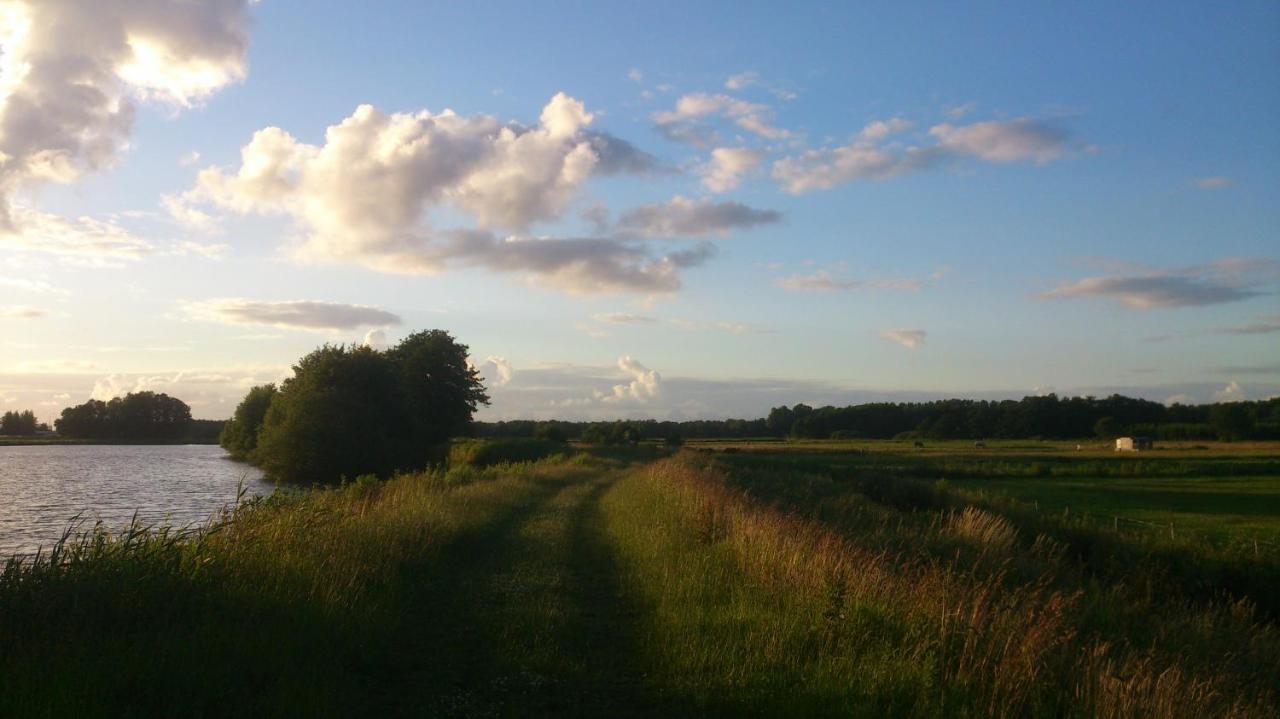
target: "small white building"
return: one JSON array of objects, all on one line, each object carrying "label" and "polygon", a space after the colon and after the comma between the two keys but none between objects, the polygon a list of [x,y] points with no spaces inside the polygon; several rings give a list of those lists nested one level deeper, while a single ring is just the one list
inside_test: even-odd
[{"label": "small white building", "polygon": [[1153,448],[1153,440],[1149,437],[1120,437],[1115,440],[1115,451],[1136,451],[1149,450]]}]

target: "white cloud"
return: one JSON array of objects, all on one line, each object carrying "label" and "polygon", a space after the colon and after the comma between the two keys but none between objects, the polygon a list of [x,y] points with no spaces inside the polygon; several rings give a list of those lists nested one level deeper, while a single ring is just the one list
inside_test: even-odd
[{"label": "white cloud", "polygon": [[1071,283],[1066,283],[1041,295],[1045,298],[1098,298],[1114,300],[1134,309],[1146,309],[1212,305],[1241,301],[1260,295],[1260,288],[1280,282],[1280,261],[1264,258],[1227,258],[1204,265],[1168,270],[1149,269],[1139,274],[1088,277]]},{"label": "white cloud", "polygon": [[652,113],[651,118],[660,130],[672,139],[703,145],[714,139],[714,132],[699,125],[700,121],[715,118],[722,118],[759,137],[772,140],[778,140],[790,137],[792,133],[787,130],[771,125],[771,112],[767,105],[749,102],[721,94],[712,95],[699,92],[680,96],[673,110]]},{"label": "white cloud", "polygon": [[903,346],[909,349],[916,349],[924,344],[927,333],[925,331],[916,329],[897,329],[880,332],[880,336],[885,339]]},{"label": "white cloud", "polygon": [[136,236],[116,223],[85,217],[72,219],[37,211],[23,205],[11,205],[8,209],[10,218],[15,224],[10,232],[0,229],[0,248],[54,254],[67,261],[118,267],[125,262],[135,261],[155,253],[157,248],[153,244]]},{"label": "white cloud", "polygon": [[735,229],[748,229],[755,226],[775,223],[781,221],[781,213],[771,210],[758,210],[734,201],[714,202],[708,199],[696,200],[676,195],[669,202],[643,205],[626,212],[619,218],[618,229],[628,235],[647,237],[699,237],[713,234],[724,235]]},{"label": "white cloud", "polygon": [[755,173],[759,168],[765,156],[763,151],[746,148],[724,148],[714,148],[707,164],[699,169],[704,187],[713,192],[720,193],[727,192],[738,187],[743,177]]},{"label": "white cloud", "polygon": [[316,301],[269,301],[232,298],[220,298],[185,304],[185,312],[194,319],[237,325],[261,325],[295,329],[326,331],[349,330],[367,326],[382,327],[401,324],[397,315],[375,307]]},{"label": "white cloud", "polygon": [[128,142],[135,111],[131,96],[184,108],[197,104],[217,90],[245,77],[249,22],[247,0],[212,0],[200,3],[123,0],[3,0],[0,9],[0,155],[0,230],[21,231],[21,219],[11,213],[14,194],[46,182],[68,183],[83,175],[109,167]]},{"label": "white cloud", "polygon": [[1202,189],[1220,189],[1232,186],[1234,182],[1231,178],[1224,176],[1210,176],[1201,178],[1196,181],[1196,186]]},{"label": "white cloud", "polygon": [[183,155],[179,158],[178,164],[183,167],[191,166],[199,162],[202,153],[193,150]]},{"label": "white cloud", "polygon": [[596,395],[602,402],[621,402],[630,401],[645,402],[658,396],[661,390],[661,377],[658,372],[649,369],[628,355],[619,358],[617,365],[620,371],[630,377],[630,382],[614,385],[610,395]]},{"label": "white cloud", "polygon": [[971,157],[987,162],[1002,164],[1027,159],[1042,164],[1064,156],[1068,148],[1066,132],[1029,118],[1006,121],[991,121],[962,126],[943,124],[933,126],[929,132],[936,142],[931,145],[902,145],[889,139],[910,129],[913,124],[898,117],[888,120],[871,122],[847,145],[808,151],[798,156],[783,158],[774,163],[773,176],[788,193],[796,194],[861,180],[884,180],[928,167],[947,157]]},{"label": "white cloud", "polygon": [[644,78],[643,72],[637,68],[632,68],[628,70],[627,75],[628,79],[637,83],[642,82]]},{"label": "white cloud", "polygon": [[505,357],[490,355],[478,368],[487,388],[503,387],[511,382],[515,374],[514,366]]},{"label": "white cloud", "polygon": [[[617,138],[586,130],[593,117],[580,102],[560,92],[545,105],[535,129],[502,123],[486,115],[463,117],[450,111],[386,114],[366,104],[341,123],[328,128],[323,146],[305,144],[278,127],[259,130],[242,150],[239,169],[209,168],[200,173],[196,187],[181,197],[180,209],[205,204],[241,213],[280,214],[293,218],[303,235],[293,254],[300,260],[352,263],[391,273],[434,273],[452,266],[474,266],[527,276],[536,282],[572,292],[669,292],[679,287],[679,270],[703,261],[710,253],[705,247],[659,255],[640,245],[616,239],[528,237],[521,232],[536,222],[558,218],[590,175],[651,171],[653,158]],[[479,229],[433,230],[424,218],[430,210],[448,205],[474,217]],[[519,232],[501,240],[486,228],[503,228]]]},{"label": "white cloud", "polygon": [[1065,155],[1067,135],[1064,131],[1028,118],[1019,118],[1011,121],[987,121],[959,127],[944,123],[930,128],[930,134],[937,138],[941,148],[952,153],[971,156],[990,162],[1001,163],[1030,160],[1042,165]]},{"label": "white cloud", "polygon": [[730,76],[725,83],[725,89],[736,91],[742,90],[759,82],[759,74],[753,71],[749,71]]},{"label": "white cloud", "polygon": [[386,331],[380,327],[368,330],[360,344],[375,350],[385,350],[388,346],[388,341]]},{"label": "white cloud", "polygon": [[592,315],[592,319],[598,322],[606,323],[625,324],[650,324],[658,322],[655,318],[646,316],[622,313],[600,313]]},{"label": "white cloud", "polygon": [[1218,402],[1234,402],[1243,401],[1248,398],[1245,390],[1237,381],[1231,380],[1225,387],[1213,393],[1213,401]]}]

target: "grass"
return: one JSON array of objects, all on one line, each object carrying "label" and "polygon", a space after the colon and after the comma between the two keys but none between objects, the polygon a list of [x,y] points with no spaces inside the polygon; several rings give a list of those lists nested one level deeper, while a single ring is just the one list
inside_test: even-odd
[{"label": "grass", "polygon": [[[43,556],[8,562],[0,578],[0,716],[525,716],[674,715],[753,716],[1274,716],[1280,708],[1280,637],[1265,601],[1275,561],[1183,536],[1173,540],[1086,524],[1026,501],[1039,478],[942,481],[860,465],[868,454],[775,445],[736,445],[739,453],[667,452],[647,447],[578,451],[536,461],[455,468],[253,501],[195,534],[139,527],[115,536],[93,531],[67,540]],[[1217,493],[1268,492],[1262,479],[1215,478]],[[1196,479],[1169,479],[1195,493]]]}]

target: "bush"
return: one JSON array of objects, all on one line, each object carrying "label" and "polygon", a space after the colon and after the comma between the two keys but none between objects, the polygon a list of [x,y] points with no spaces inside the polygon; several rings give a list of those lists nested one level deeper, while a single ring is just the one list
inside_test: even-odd
[{"label": "bush", "polygon": [[442,459],[447,440],[466,429],[478,404],[489,401],[476,371],[467,363],[467,348],[442,331],[416,332],[388,351],[379,351],[366,346],[323,346],[301,359],[268,404],[252,457],[271,477],[284,481],[308,483],[336,483],[340,478],[371,474],[386,477],[398,470],[418,470]]},{"label": "bush", "polygon": [[563,443],[540,439],[516,438],[496,440],[466,440],[456,441],[451,445],[448,456],[448,463],[451,468],[464,466],[483,467],[507,463],[538,461],[565,452],[566,448]]},{"label": "bush", "polygon": [[233,416],[225,425],[219,437],[219,443],[233,458],[242,460],[250,458],[252,453],[257,448],[258,435],[272,400],[277,395],[277,389],[274,384],[253,387],[242,402],[237,407]]}]

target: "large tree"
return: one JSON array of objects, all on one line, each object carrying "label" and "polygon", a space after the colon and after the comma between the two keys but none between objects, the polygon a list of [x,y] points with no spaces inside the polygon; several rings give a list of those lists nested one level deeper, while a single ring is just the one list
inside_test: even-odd
[{"label": "large tree", "polygon": [[219,444],[237,459],[249,459],[256,448],[260,430],[271,402],[278,392],[274,383],[253,387],[237,407],[232,418],[226,422],[219,437]]},{"label": "large tree", "polygon": [[0,434],[6,435],[27,436],[36,434],[38,424],[35,414],[30,410],[20,411],[8,411],[0,416]]},{"label": "large tree", "polygon": [[66,436],[78,438],[144,440],[173,440],[183,437],[191,421],[190,407],[182,401],[162,393],[145,391],[114,398],[108,402],[90,400],[80,405],[64,409],[55,424],[57,431]]},{"label": "large tree", "polygon": [[443,456],[443,447],[450,438],[465,431],[478,404],[488,402],[479,377],[467,361],[467,349],[444,331],[417,332],[384,353],[364,346],[323,346],[295,364],[293,377],[285,380],[269,403],[252,458],[272,476],[286,482],[328,483],[369,473],[385,476],[398,470],[423,469],[432,459]]}]

